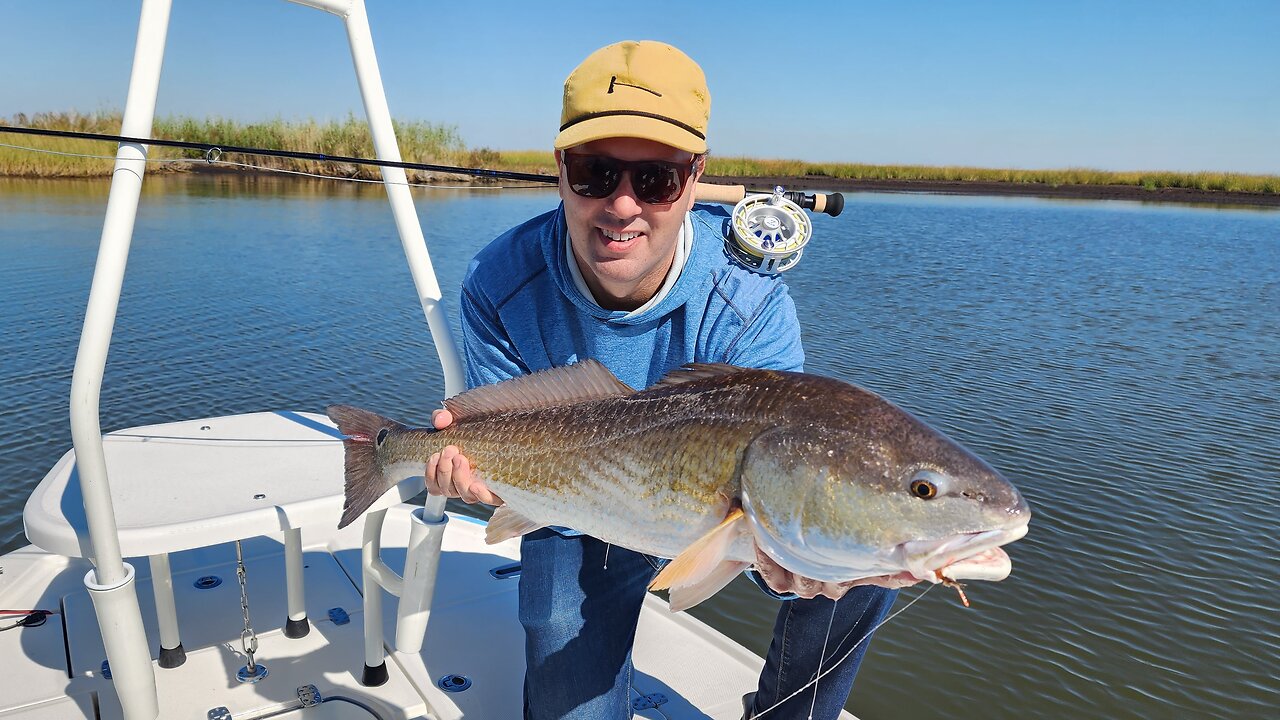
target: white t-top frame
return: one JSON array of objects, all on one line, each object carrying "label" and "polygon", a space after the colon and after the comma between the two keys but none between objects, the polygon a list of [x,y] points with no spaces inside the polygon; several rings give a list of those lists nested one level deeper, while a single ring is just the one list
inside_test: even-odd
[{"label": "white t-top frame", "polygon": [[[94,603],[114,681],[126,718],[150,720],[158,715],[155,680],[138,604],[133,568],[123,561],[104,454],[100,423],[99,396],[133,231],[148,150],[144,144],[123,143],[118,147],[101,240],[69,396],[71,430],[95,569],[84,578]],[[381,168],[399,237],[443,368],[447,396],[463,390],[462,363],[449,329],[447,313],[402,168]],[[289,0],[339,16],[345,25],[358,82],[378,159],[401,161],[382,82],[363,0]],[[122,136],[150,138],[172,0],[143,0],[136,47],[121,132]],[[377,562],[376,553],[384,510],[366,518],[365,537],[366,562]],[[443,528],[443,498],[429,499],[422,521]],[[435,578],[433,567],[414,573],[421,578]],[[394,586],[398,578],[387,578],[385,582]],[[376,641],[380,653],[381,631]]]}]

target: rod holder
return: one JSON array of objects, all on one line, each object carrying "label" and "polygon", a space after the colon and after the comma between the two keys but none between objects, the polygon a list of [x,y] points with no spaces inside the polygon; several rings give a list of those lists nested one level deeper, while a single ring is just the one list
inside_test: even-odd
[{"label": "rod holder", "polygon": [[128,563],[123,563],[124,578],[114,583],[98,583],[96,569],[88,571],[83,580],[93,604],[101,633],[113,684],[126,718],[154,719],[158,717],[159,711],[155,680],[136,591],[134,568]]},{"label": "rod holder", "polygon": [[395,649],[401,653],[416,653],[421,650],[429,617],[437,575],[444,531],[449,517],[444,516],[434,521],[424,519],[425,508],[418,508],[411,515],[411,531],[406,553],[401,595],[397,610]]}]

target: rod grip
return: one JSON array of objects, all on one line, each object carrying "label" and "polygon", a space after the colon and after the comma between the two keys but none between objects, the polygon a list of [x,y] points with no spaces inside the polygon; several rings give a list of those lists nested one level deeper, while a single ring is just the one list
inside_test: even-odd
[{"label": "rod grip", "polygon": [[840,215],[844,207],[844,198],[842,193],[835,192],[833,193],[815,193],[811,196],[813,199],[812,209],[817,212],[826,214],[832,217],[836,217]]},{"label": "rod grip", "polygon": [[[844,207],[844,199],[842,193],[807,193],[800,191],[783,192],[785,197],[805,209],[835,217],[840,215]],[[743,200],[748,192],[766,194],[772,192],[767,190],[749,191],[742,185],[724,185],[708,183],[697,183],[695,187],[695,200],[702,202],[713,202],[727,204],[735,204]]]},{"label": "rod grip", "polygon": [[745,185],[723,185],[698,182],[695,187],[695,200],[703,202],[712,202],[728,204],[735,204],[741,201],[746,195]]}]

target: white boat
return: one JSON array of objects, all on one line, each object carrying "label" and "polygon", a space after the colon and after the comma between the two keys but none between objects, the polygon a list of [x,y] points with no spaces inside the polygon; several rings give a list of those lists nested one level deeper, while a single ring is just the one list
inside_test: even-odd
[{"label": "white boat", "polygon": [[[421,477],[408,478],[375,505],[363,521],[341,530],[343,451],[339,434],[324,416],[293,410],[204,418],[101,433],[97,403],[147,158],[144,145],[123,143],[118,151],[103,233],[72,383],[71,418],[73,444],[28,499],[23,518],[30,545],[0,557],[0,608],[23,613],[0,615],[1,720],[203,718],[328,720],[521,717],[524,637],[516,616],[517,540],[486,546],[482,522],[444,512],[443,500],[430,499],[424,509],[403,503],[422,489]],[[636,645],[632,696],[636,716],[646,718],[739,718],[742,696],[754,689],[763,660],[687,614],[672,614],[660,597],[649,595],[643,608]],[[384,181],[408,262],[443,366],[449,395],[462,389],[460,364],[427,250],[401,168],[384,168]],[[345,28],[379,159],[400,160],[362,0],[291,0],[339,16]],[[170,0],[144,0],[121,135],[149,138],[169,17]]]}]

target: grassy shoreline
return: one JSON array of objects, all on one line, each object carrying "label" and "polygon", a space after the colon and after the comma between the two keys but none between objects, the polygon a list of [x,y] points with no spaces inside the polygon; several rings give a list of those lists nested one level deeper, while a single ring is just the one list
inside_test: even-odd
[{"label": "grassy shoreline", "polygon": [[[1082,168],[1034,170],[941,166],[825,163],[711,155],[706,174],[724,182],[743,181],[759,186],[778,180],[821,188],[992,193],[1069,195],[1072,189],[1089,197],[1107,197],[1114,194],[1159,199],[1165,196],[1195,195],[1197,200],[1212,201],[1215,196],[1258,196],[1267,204],[1280,203],[1280,176],[1233,173],[1146,171],[1116,172]],[[226,119],[164,116],[155,120],[154,137],[339,155],[373,157],[373,150],[366,124],[353,117],[329,122],[275,120],[248,124]],[[556,170],[550,151],[502,151],[467,147],[453,127],[418,121],[395,123],[402,156],[410,162],[552,174]],[[76,155],[112,155],[115,147],[104,142],[0,133],[0,142],[64,154],[49,154],[0,146],[0,176],[30,178],[108,177],[114,161]],[[120,114],[112,112],[81,113],[71,112],[13,116],[7,125],[111,134],[119,133]],[[223,158],[270,169],[307,172],[334,177],[379,179],[378,167],[259,156]],[[157,160],[148,172],[198,172],[210,168],[199,151],[153,146],[150,157]],[[440,180],[440,174],[409,170],[410,182]]]}]

